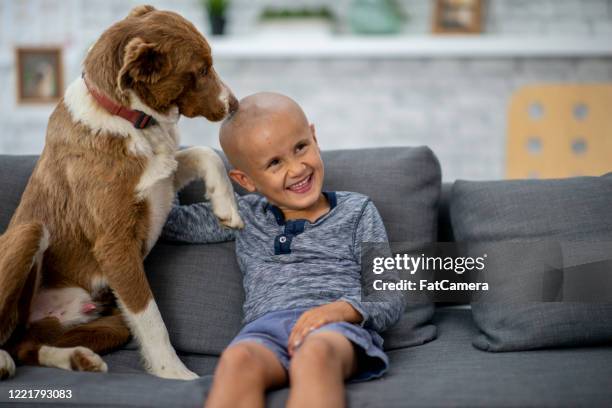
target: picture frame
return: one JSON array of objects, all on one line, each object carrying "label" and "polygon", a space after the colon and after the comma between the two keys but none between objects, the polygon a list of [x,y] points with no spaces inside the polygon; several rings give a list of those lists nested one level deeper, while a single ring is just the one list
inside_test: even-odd
[{"label": "picture frame", "polygon": [[435,0],[433,16],[432,32],[436,34],[478,34],[482,32],[483,0]]},{"label": "picture frame", "polygon": [[58,102],[62,95],[63,91],[63,76],[62,51],[61,47],[19,47],[15,48],[16,64],[17,103],[21,104],[35,104],[54,103]]}]

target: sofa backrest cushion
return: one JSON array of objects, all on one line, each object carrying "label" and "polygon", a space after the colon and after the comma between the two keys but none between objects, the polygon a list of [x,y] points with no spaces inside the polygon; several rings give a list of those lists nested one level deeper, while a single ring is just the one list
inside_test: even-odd
[{"label": "sofa backrest cushion", "polygon": [[[241,327],[243,299],[242,278],[235,259],[233,242],[203,245],[185,245],[159,241],[145,261],[145,267],[151,286],[174,345],[179,351],[208,354],[219,354]],[[425,147],[409,148],[405,147],[353,150],[328,151],[322,153],[325,164],[325,189],[332,191],[355,191],[368,195],[374,202],[381,214],[391,241],[407,241],[419,246],[436,240],[437,212],[441,179],[439,163],[431,150]],[[436,328],[429,322],[434,312],[433,303],[410,304],[401,321],[383,335],[386,348],[390,349],[422,344],[436,337]],[[0,167],[3,177],[0,183],[3,193],[0,203],[0,225],[5,229],[18,203],[36,161],[36,157],[4,156],[0,158]],[[181,202],[189,203],[204,200],[204,185],[200,182],[194,182],[180,193]]]},{"label": "sofa backrest cushion", "polygon": [[[233,244],[179,246],[179,250],[198,261],[190,261],[189,272],[185,269],[177,272],[176,265],[187,260],[177,261],[167,256],[160,257],[157,251],[172,252],[174,258],[176,254],[169,243],[159,243],[147,261],[146,267],[163,314],[167,319],[171,334],[178,348],[185,351],[213,354],[221,352],[223,346],[229,342],[241,326],[243,294],[239,269],[233,258],[221,261],[219,257],[219,251],[227,251],[228,257]],[[324,151],[322,155],[325,166],[325,189],[332,191],[355,191],[370,196],[381,214],[391,241],[405,241],[414,242],[416,246],[435,241],[437,229],[437,205],[439,200],[441,179],[439,162],[431,150],[425,147],[411,147],[329,151]],[[433,303],[411,303],[400,322],[383,334],[386,349],[398,348],[422,344],[435,338],[436,330],[430,321],[434,311]],[[204,200],[204,185],[200,182],[194,182],[180,193],[181,203],[192,203]],[[181,279],[166,279],[160,284],[158,277],[180,273]],[[167,290],[166,285],[184,288],[185,293],[180,289]],[[198,336],[190,335],[191,328],[197,328]],[[215,331],[207,331],[206,327],[215,327]],[[239,187],[235,186],[239,193],[245,193]],[[220,310],[220,315],[209,311]]]},{"label": "sofa backrest cushion", "polygon": [[[530,302],[522,301],[509,302],[492,299],[472,303],[473,318],[482,332],[474,340],[474,345],[482,350],[497,351],[522,350],[560,346],[579,346],[612,342],[612,304],[605,300],[585,302],[564,302],[558,297],[546,299],[545,293],[532,291],[536,285],[542,285],[544,275],[534,276],[534,271],[540,271],[534,262],[555,262],[560,258],[565,270],[562,277],[560,269],[552,272],[551,284],[558,285],[559,295],[567,297],[572,279],[581,278],[571,275],[573,266],[612,261],[612,173],[599,177],[583,177],[549,180],[525,180],[478,182],[458,181],[453,186],[451,202],[451,218],[456,240],[460,242],[486,244],[500,249],[499,256],[505,260],[496,259],[496,274],[506,276],[504,293],[512,295],[514,299],[524,298],[527,291],[540,294],[540,298]],[[510,247],[520,248],[519,243],[530,243],[520,251],[503,250],[504,243]]]}]

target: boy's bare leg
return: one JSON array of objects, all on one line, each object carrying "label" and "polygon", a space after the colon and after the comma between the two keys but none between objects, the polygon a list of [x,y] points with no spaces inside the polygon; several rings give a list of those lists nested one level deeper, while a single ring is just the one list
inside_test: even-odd
[{"label": "boy's bare leg", "polygon": [[212,386],[204,407],[210,408],[223,407],[236,408],[245,407],[250,408],[265,407],[265,391],[270,388],[277,388],[287,384],[287,373],[274,353],[263,345],[249,341],[243,341],[230,347],[223,352],[215,372]]},{"label": "boy's bare leg", "polygon": [[333,331],[321,331],[307,336],[304,342],[297,350],[291,360],[289,374],[291,387],[287,404],[290,408],[303,407],[342,407],[346,406],[344,386],[344,380],[351,376],[357,369],[356,353],[353,344],[341,334]]}]

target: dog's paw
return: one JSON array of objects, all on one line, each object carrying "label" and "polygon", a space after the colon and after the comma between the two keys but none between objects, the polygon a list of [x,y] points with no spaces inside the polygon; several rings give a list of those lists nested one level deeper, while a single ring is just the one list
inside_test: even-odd
[{"label": "dog's paw", "polygon": [[178,359],[176,363],[168,364],[157,365],[156,367],[150,369],[149,372],[154,375],[163,378],[169,379],[190,380],[196,379],[200,377],[197,374],[191,371]]},{"label": "dog's paw", "polygon": [[234,229],[240,229],[244,228],[244,223],[241,217],[237,211],[231,212],[228,216],[224,217],[217,215],[221,224],[229,228]]},{"label": "dog's paw", "polygon": [[237,203],[231,191],[229,194],[211,194],[211,201],[214,215],[219,219],[221,224],[233,229],[243,229],[244,224],[238,210]]},{"label": "dog's paw", "polygon": [[77,371],[100,372],[107,372],[108,369],[107,365],[100,356],[88,348],[84,347],[75,347],[70,356],[70,365],[73,370]]},{"label": "dog's paw", "polygon": [[0,349],[0,380],[8,379],[14,376],[16,371],[15,364],[12,358],[9,353],[5,351]]}]

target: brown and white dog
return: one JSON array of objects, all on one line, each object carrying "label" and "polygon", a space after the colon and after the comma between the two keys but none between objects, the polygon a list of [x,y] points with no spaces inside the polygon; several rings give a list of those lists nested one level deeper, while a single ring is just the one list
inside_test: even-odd
[{"label": "brown and white dog", "polygon": [[[0,346],[0,377],[11,377],[15,371],[15,363],[50,366],[71,370],[106,371],[106,365],[99,355],[125,343],[131,334],[139,341],[145,366],[150,373],[165,378],[189,379],[198,377],[183,365],[172,346],[143,269],[143,260],[158,238],[176,191],[195,178],[205,178],[206,193],[218,218],[229,227],[240,228],[242,224],[223,163],[213,149],[198,147],[178,151],[177,122],[181,114],[190,117],[203,116],[213,121],[221,120],[237,107],[237,100],[213,70],[210,46],[193,25],[177,14],[158,10],[150,6],[138,6],[126,18],[110,27],[91,48],[84,62],[84,76],[73,82],[50,117],[45,146],[7,230],[0,238]],[[106,307],[109,293],[120,309]]]}]

